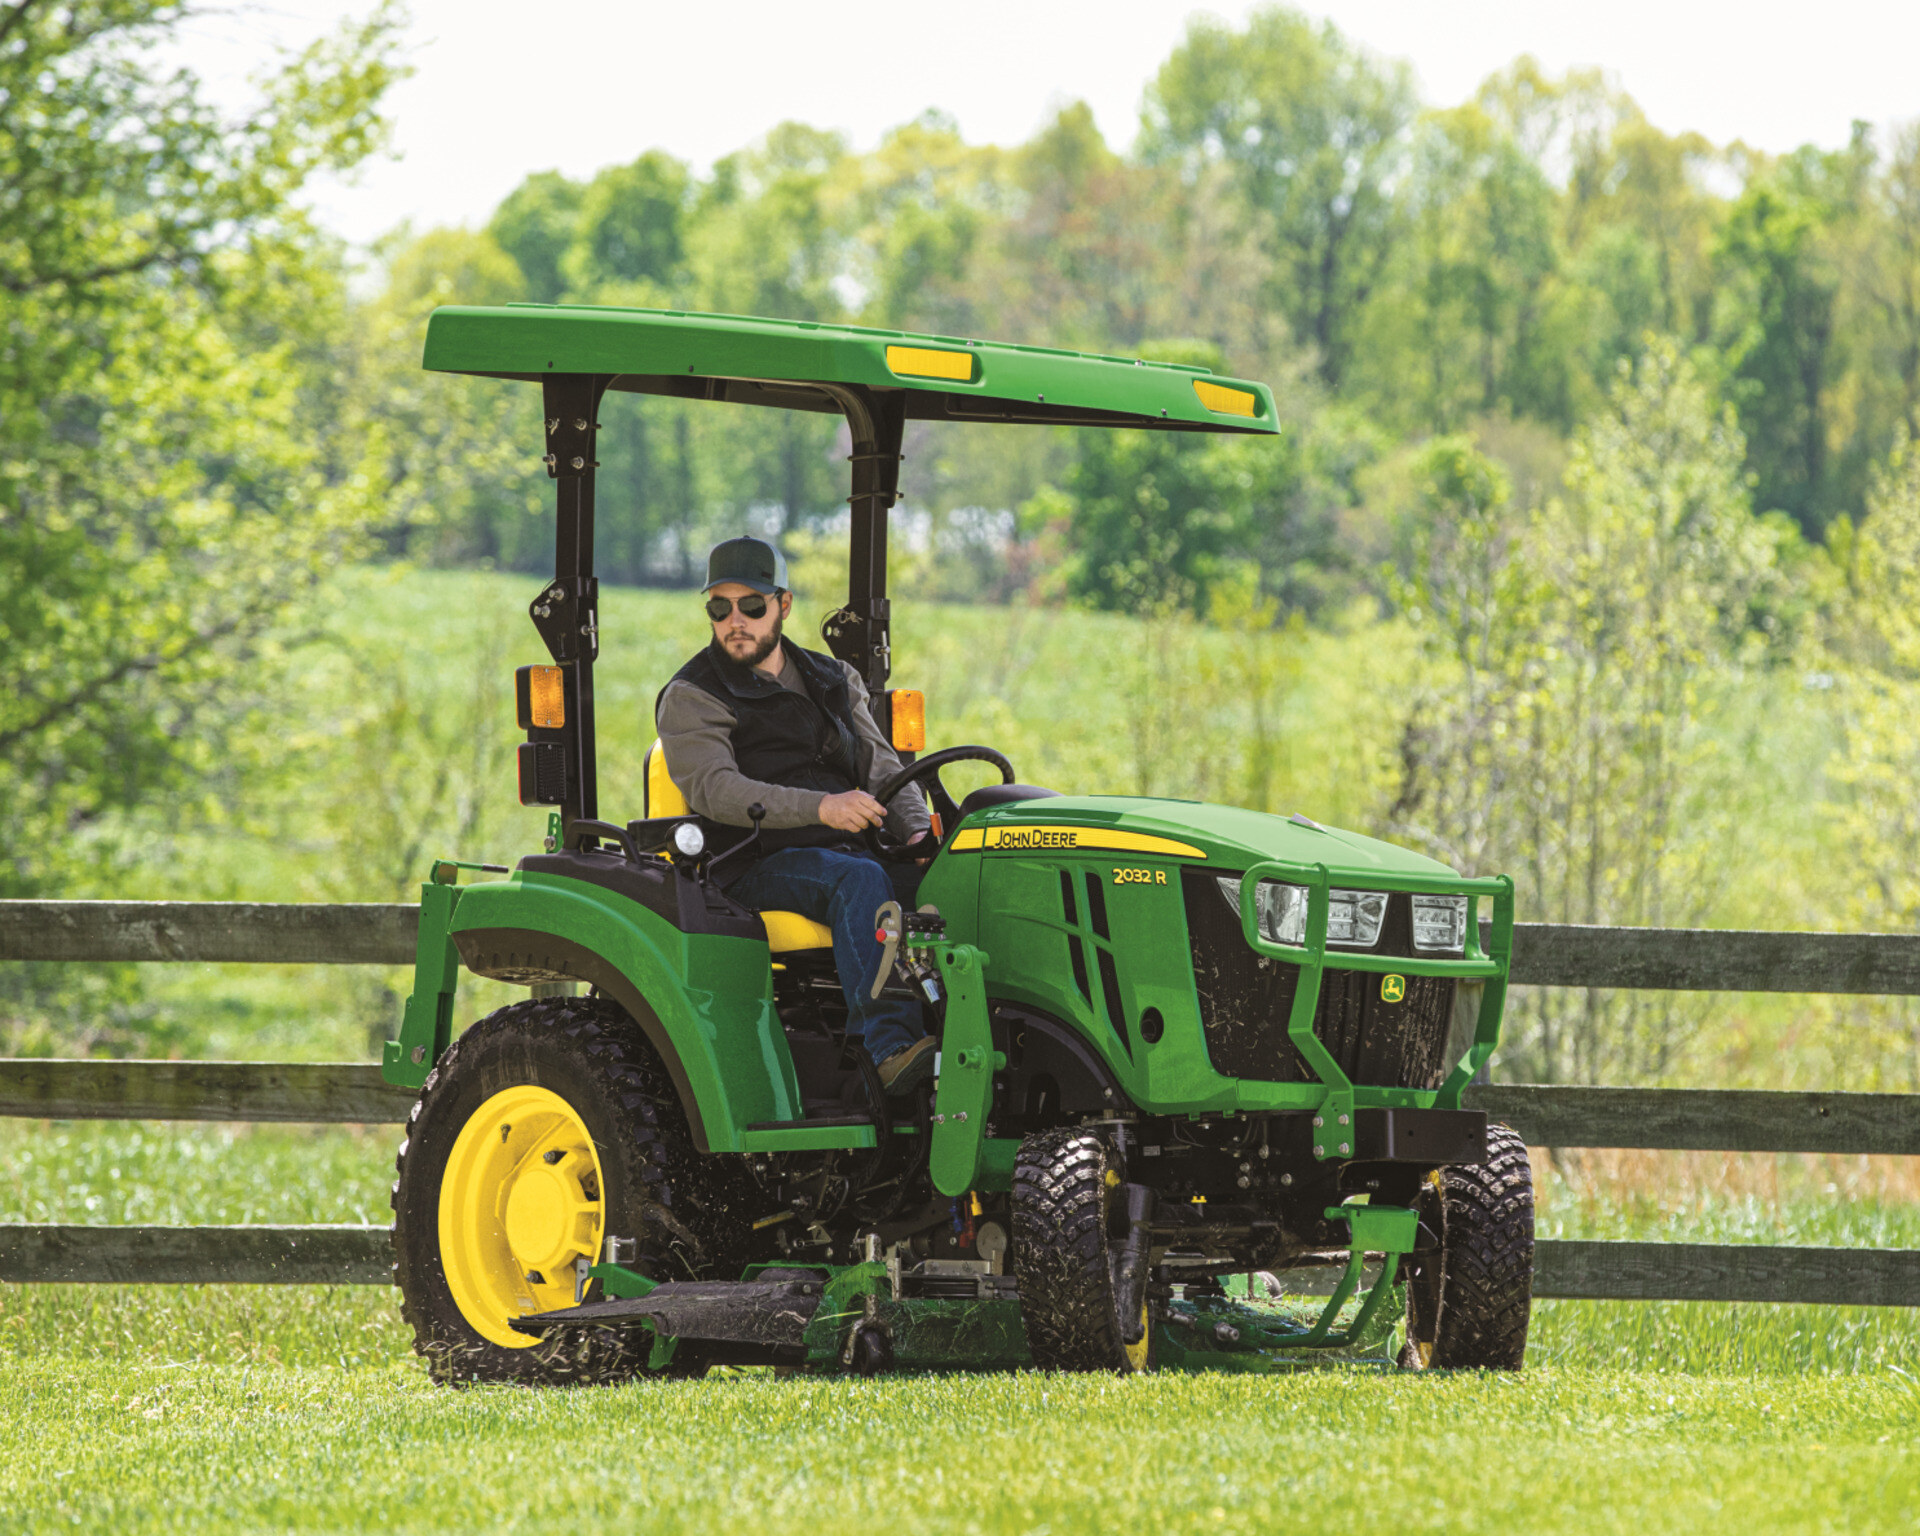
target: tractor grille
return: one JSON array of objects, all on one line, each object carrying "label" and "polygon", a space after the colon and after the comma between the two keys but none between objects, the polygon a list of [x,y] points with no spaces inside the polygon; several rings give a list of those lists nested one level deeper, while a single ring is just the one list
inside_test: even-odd
[{"label": "tractor grille", "polygon": [[[1299,978],[1299,967],[1258,954],[1246,941],[1238,918],[1216,883],[1216,871],[1188,866],[1183,872],[1183,888],[1199,1007],[1209,1055],[1216,1070],[1225,1076],[1279,1082],[1313,1081],[1313,1075],[1285,1033]],[[1445,1076],[1455,984],[1452,979],[1407,975],[1405,998],[1392,1004],[1381,999],[1380,975],[1329,968],[1324,971],[1313,1031],[1353,1082],[1375,1086],[1435,1089]],[[1391,894],[1380,940],[1368,953],[1411,956],[1411,902],[1407,894]]]}]

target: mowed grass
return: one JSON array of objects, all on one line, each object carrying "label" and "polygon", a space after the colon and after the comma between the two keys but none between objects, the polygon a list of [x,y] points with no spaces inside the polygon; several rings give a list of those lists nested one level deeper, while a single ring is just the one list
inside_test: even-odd
[{"label": "mowed grass", "polygon": [[826,1381],[751,1375],[573,1391],[433,1390],[413,1371],[151,1367],[85,1374],[42,1361],[13,1367],[0,1413],[0,1439],[17,1450],[0,1464],[0,1509],[9,1530],[568,1530],[773,1533],[881,1529],[921,1532],[1265,1532],[1293,1527],[1508,1532],[1906,1531],[1920,1515],[1920,1462],[1913,1453],[1920,1394],[1904,1379],[1816,1378],[1800,1382],[1551,1369],[1509,1377],[1427,1378],[1336,1372],[1270,1378],[1164,1377],[1129,1382],[1039,1375]]},{"label": "mowed grass", "polygon": [[[1537,1305],[1528,1370],[1517,1377],[1418,1377],[1342,1368],[1268,1378],[1173,1377],[1134,1382],[1041,1376],[781,1380],[764,1371],[582,1391],[444,1390],[428,1383],[386,1288],[75,1286],[0,1286],[0,1502],[0,1530],[532,1530],[606,1523],[618,1529],[774,1533],[887,1525],[917,1531],[1265,1531],[1308,1520],[1329,1528],[1552,1532],[1911,1530],[1920,1516],[1920,1315],[1901,1309],[1544,1302]],[[0,1127],[0,1222],[383,1221],[396,1129],[17,1123]],[[1610,1180],[1539,1158],[1543,1232],[1604,1235],[1755,1241],[1911,1242],[1911,1207],[1865,1186],[1836,1201],[1814,1161],[1794,1162],[1766,1221],[1739,1190],[1684,1176],[1657,1200],[1640,1177],[1632,1198],[1604,1200]]]}]

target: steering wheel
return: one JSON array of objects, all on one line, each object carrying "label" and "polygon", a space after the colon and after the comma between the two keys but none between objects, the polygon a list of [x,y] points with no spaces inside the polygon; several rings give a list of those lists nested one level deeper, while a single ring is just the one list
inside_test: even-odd
[{"label": "steering wheel", "polygon": [[[946,831],[951,832],[959,820],[958,807],[944,788],[939,775],[943,768],[956,762],[974,760],[986,762],[999,769],[1004,784],[1016,783],[1015,770],[1008,759],[995,749],[976,745],[964,745],[939,750],[919,758],[877,792],[876,797],[884,808],[890,809],[893,801],[908,786],[930,779],[928,790],[934,810]],[[904,851],[911,845],[895,843],[883,837],[881,827],[867,827],[862,834],[868,847],[875,856],[902,863],[915,856]]]}]

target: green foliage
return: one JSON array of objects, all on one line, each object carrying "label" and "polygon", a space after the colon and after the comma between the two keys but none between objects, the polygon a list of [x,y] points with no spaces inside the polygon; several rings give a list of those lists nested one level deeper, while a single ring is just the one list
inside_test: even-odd
[{"label": "green foliage", "polygon": [[1083,449],[1069,485],[1073,500],[1071,531],[1080,556],[1068,579],[1071,592],[1096,607],[1139,613],[1170,605],[1204,608],[1207,590],[1222,573],[1222,559],[1235,545],[1246,516],[1243,483],[1228,455],[1202,437],[1179,434],[1112,432],[1100,434]]},{"label": "green foliage", "polygon": [[1574,421],[1576,386],[1568,371],[1579,337],[1569,321],[1557,190],[1504,125],[1476,104],[1426,115],[1414,131],[1407,193],[1407,234],[1394,252],[1389,281],[1366,311],[1352,372],[1357,386],[1411,430],[1426,425],[1448,431],[1477,416],[1504,410],[1535,417],[1566,429]]},{"label": "green foliage", "polygon": [[104,3],[50,12],[22,6],[5,13],[0,66],[8,129],[0,135],[0,272],[10,344],[0,352],[0,640],[17,683],[0,700],[0,794],[7,804],[0,890],[13,894],[98,880],[117,852],[101,830],[111,813],[222,775],[232,733],[257,700],[261,642],[328,567],[353,550],[373,511],[373,485],[359,445],[330,430],[341,392],[328,374],[345,308],[340,275],[292,201],[312,174],[351,166],[379,142],[378,97],[394,76],[386,12],[314,45],[269,79],[255,111],[231,124],[202,99],[191,73],[156,70],[154,50],[184,13],[171,4]]},{"label": "green foliage", "polygon": [[585,189],[575,221],[574,238],[563,261],[569,290],[603,292],[626,290],[635,295],[630,302],[643,303],[646,295],[664,295],[681,272],[686,256],[683,222],[690,194],[690,176],[685,166],[660,151],[648,151],[629,165],[612,167],[599,173]]},{"label": "green foliage", "polygon": [[[1760,513],[1786,512],[1812,538],[1839,515],[1857,523],[1873,467],[1920,417],[1920,132],[1774,158],[1660,127],[1595,69],[1553,77],[1526,57],[1494,74],[1466,104],[1422,111],[1405,67],[1369,54],[1329,24],[1274,6],[1238,26],[1197,20],[1151,82],[1134,151],[1106,144],[1084,103],[1067,103],[1022,146],[968,146],[949,119],[928,111],[858,155],[836,134],[788,122],[699,175],[655,149],[579,183],[550,170],[530,177],[501,203],[486,230],[537,300],[671,305],[1019,340],[1139,356],[1167,337],[1191,338],[1215,366],[1275,382],[1286,436],[1203,492],[1177,450],[1154,451],[1145,528],[1117,558],[1132,567],[1161,545],[1221,564],[1252,561],[1284,608],[1324,619],[1360,595],[1387,596],[1381,562],[1406,557],[1394,514],[1364,483],[1381,460],[1404,466],[1429,434],[1560,442],[1607,408],[1618,366],[1639,359],[1650,335],[1671,337],[1738,417]],[[836,422],[616,397],[605,439],[603,569],[624,581],[683,583],[708,542],[746,527],[777,535],[841,525],[845,474]],[[1059,592],[1059,559],[1074,557],[1078,589],[1112,602],[1104,554],[1071,530],[1111,527],[1114,455],[1091,435],[912,426],[902,512],[913,528],[901,590],[966,597]],[[368,426],[402,418],[388,549],[536,571],[543,557],[519,512],[524,476],[502,472],[519,419],[468,394],[375,382],[403,365],[397,344],[363,380]],[[445,235],[390,247],[389,289],[368,313],[389,325],[430,270],[441,291],[475,299],[504,290]],[[1755,617],[1804,625],[1810,603],[1780,590]],[[1091,501],[1036,521],[1017,514],[1045,492],[1079,503],[1082,482]],[[1245,504],[1215,516],[1213,488]]]},{"label": "green foliage", "polygon": [[1848,591],[1838,649],[1850,664],[1840,673],[1843,731],[1830,771],[1835,793],[1828,809],[1843,854],[1858,876],[1848,917],[1871,930],[1910,929],[1920,922],[1920,805],[1912,790],[1920,769],[1920,453],[1903,446],[1869,495],[1869,513],[1849,547]]},{"label": "green foliage", "polygon": [[1839,258],[1873,158],[1863,125],[1857,124],[1851,150],[1829,156],[1806,150],[1790,158],[1773,178],[1752,182],[1729,212],[1718,236],[1715,252],[1721,279],[1717,319],[1729,396],[1738,403],[1748,432],[1757,503],[1763,509],[1788,511],[1808,534],[1818,535],[1839,504],[1830,453],[1832,393],[1842,374],[1842,339],[1838,329]]},{"label": "green foliage", "polygon": [[1259,222],[1272,266],[1272,289],[1299,343],[1313,349],[1322,379],[1336,388],[1349,372],[1358,312],[1375,291],[1400,230],[1401,215],[1390,189],[1406,158],[1406,129],[1415,115],[1415,96],[1407,66],[1380,63],[1343,37],[1329,22],[1316,25],[1295,11],[1274,7],[1256,12],[1243,34],[1210,20],[1197,20],[1148,89],[1144,134],[1147,157],[1176,163],[1189,178],[1216,160],[1228,166],[1250,212]]},{"label": "green foliage", "polygon": [[583,197],[581,187],[554,170],[532,174],[500,203],[487,227],[487,232],[521,270],[529,299],[545,303],[560,302],[566,289],[561,265],[576,237]]},{"label": "green foliage", "polygon": [[[1636,368],[1621,370],[1609,407],[1576,435],[1564,494],[1522,521],[1508,511],[1508,489],[1497,468],[1462,440],[1437,441],[1425,455],[1418,573],[1407,595],[1423,620],[1434,668],[1402,738],[1403,778],[1392,821],[1456,866],[1513,872],[1539,920],[1665,926],[1697,926],[1741,868],[1732,790],[1740,766],[1716,752],[1713,716],[1752,641],[1747,622],[1754,594],[1773,575],[1778,546],[1747,510],[1740,437],[1672,343],[1654,343]],[[1637,996],[1612,1008],[1551,991],[1521,1000],[1502,1058],[1530,1079],[1633,1080],[1666,1070],[1675,1006]]]}]

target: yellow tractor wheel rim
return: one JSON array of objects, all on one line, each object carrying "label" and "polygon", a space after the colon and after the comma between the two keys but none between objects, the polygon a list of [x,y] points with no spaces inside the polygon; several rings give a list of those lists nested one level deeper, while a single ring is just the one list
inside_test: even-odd
[{"label": "yellow tractor wheel rim", "polygon": [[452,1298],[469,1325],[486,1340],[506,1348],[525,1348],[540,1342],[509,1327],[510,1318],[574,1305],[577,1260],[596,1261],[604,1228],[604,1183],[596,1148],[583,1120],[567,1101],[546,1088],[524,1084],[493,1095],[476,1110],[458,1135],[443,1174],[438,1212],[439,1253]]}]

